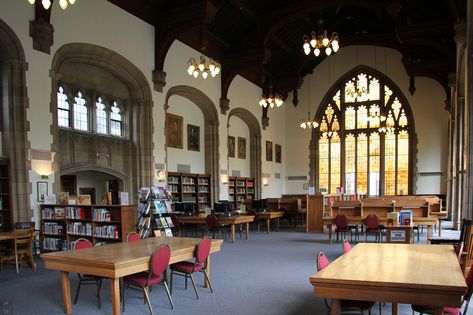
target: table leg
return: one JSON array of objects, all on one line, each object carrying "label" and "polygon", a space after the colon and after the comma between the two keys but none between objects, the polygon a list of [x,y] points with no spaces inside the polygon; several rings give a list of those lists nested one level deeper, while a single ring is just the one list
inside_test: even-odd
[{"label": "table leg", "polygon": [[113,278],[111,279],[110,280],[111,284],[111,288],[112,308],[112,314],[117,315],[121,314],[120,313],[120,287],[119,283],[120,278]]},{"label": "table leg", "polygon": [[278,218],[276,218],[277,222],[277,229],[279,232],[280,223],[280,219]]},{"label": "table leg", "polygon": [[434,315],[443,315],[443,307],[436,307],[434,311]]},{"label": "table leg", "polygon": [[[206,262],[206,271],[209,281],[211,276],[210,271],[210,255],[209,255]],[[210,287],[209,282],[205,276],[204,279],[204,286],[205,288],[209,288]]]},{"label": "table leg", "polygon": [[267,234],[269,234],[270,228],[270,219],[268,218],[266,222],[267,224]]},{"label": "table leg", "polygon": [[397,315],[399,314],[398,309],[398,303],[392,303],[392,315]]},{"label": "table leg", "polygon": [[427,239],[433,238],[432,237],[432,225],[428,225],[427,228]]},{"label": "table leg", "polygon": [[441,226],[442,220],[439,219],[438,222],[438,236],[441,237],[441,233],[442,229]]},{"label": "table leg", "polygon": [[64,313],[68,314],[72,314],[72,308],[70,290],[70,284],[69,273],[65,271],[61,271],[61,282],[62,290],[64,305]]},{"label": "table leg", "polygon": [[235,224],[231,224],[231,238],[232,244],[235,240]]},{"label": "table leg", "polygon": [[329,236],[329,243],[332,244],[332,224],[328,224]]},{"label": "table leg", "polygon": [[249,237],[249,222],[246,222],[246,238],[248,241]]},{"label": "table leg", "polygon": [[340,300],[336,299],[332,299],[331,308],[331,315],[340,315],[341,313],[341,311]]}]

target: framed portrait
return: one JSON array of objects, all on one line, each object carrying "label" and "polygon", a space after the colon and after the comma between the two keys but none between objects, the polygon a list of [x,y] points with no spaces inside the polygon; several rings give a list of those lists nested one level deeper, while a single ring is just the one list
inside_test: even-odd
[{"label": "framed portrait", "polygon": [[228,157],[235,157],[235,137],[232,136],[228,136]]},{"label": "framed portrait", "polygon": [[48,184],[49,183],[40,181],[38,182],[37,183],[37,201],[40,202],[44,202],[46,196],[48,196]]},{"label": "framed portrait", "polygon": [[281,156],[282,152],[281,152],[282,150],[281,145],[275,144],[275,162],[277,163],[281,163]]},{"label": "framed portrait", "polygon": [[266,141],[266,161],[273,161],[273,153],[272,149],[273,143],[270,141]]},{"label": "framed portrait", "polygon": [[198,126],[188,124],[187,127],[187,146],[188,150],[195,151],[200,151],[200,127]]},{"label": "framed portrait", "polygon": [[183,118],[179,116],[171,114],[166,114],[166,139],[167,147],[170,147],[182,149],[183,147]]},{"label": "framed portrait", "polygon": [[242,159],[246,159],[246,138],[240,137],[238,137],[238,158]]}]

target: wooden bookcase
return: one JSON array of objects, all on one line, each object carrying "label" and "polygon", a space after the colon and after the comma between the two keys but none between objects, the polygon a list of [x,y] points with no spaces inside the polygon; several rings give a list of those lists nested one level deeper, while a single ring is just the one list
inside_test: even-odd
[{"label": "wooden bookcase", "polygon": [[168,188],[173,196],[173,202],[188,202],[197,203],[199,211],[203,210],[207,207],[212,207],[211,200],[212,192],[210,182],[211,176],[206,174],[179,173],[173,172],[168,172]]},{"label": "wooden bookcase", "polygon": [[13,228],[13,219],[11,203],[11,191],[9,167],[9,163],[8,159],[4,158],[0,158],[0,232],[11,231]]},{"label": "wooden bookcase", "polygon": [[240,205],[247,199],[255,199],[255,183],[254,178],[240,177],[229,177],[229,184],[228,182],[229,188],[228,187],[229,195],[229,201],[234,203],[234,208],[239,210]]},{"label": "wooden bookcase", "polygon": [[135,230],[135,214],[136,206],[132,205],[125,206],[120,205],[47,205],[40,205],[41,217],[41,251],[44,252],[70,249],[71,243],[79,238],[85,238],[91,241],[95,245],[102,245],[107,243],[125,241],[127,234]]}]

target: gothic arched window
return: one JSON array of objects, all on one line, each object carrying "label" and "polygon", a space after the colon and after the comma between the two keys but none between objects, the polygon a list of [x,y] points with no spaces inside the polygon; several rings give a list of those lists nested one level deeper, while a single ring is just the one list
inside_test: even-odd
[{"label": "gothic arched window", "polygon": [[317,118],[320,123],[319,129],[315,134],[317,138],[318,160],[318,173],[317,182],[318,188],[331,193],[336,193],[338,187],[343,187],[345,194],[390,195],[408,195],[412,189],[410,177],[411,165],[410,147],[414,133],[412,117],[409,106],[396,87],[380,74],[374,74],[367,69],[361,69],[339,82],[328,96],[318,112]]}]

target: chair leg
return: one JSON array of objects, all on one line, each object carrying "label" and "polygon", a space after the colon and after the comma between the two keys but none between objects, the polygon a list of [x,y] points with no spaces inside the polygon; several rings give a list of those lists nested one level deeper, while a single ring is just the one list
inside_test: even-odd
[{"label": "chair leg", "polygon": [[204,275],[209,285],[209,287],[212,293],[213,293],[213,289],[209,278],[207,273],[205,269],[203,269]]},{"label": "chair leg", "polygon": [[102,281],[103,280],[96,280],[97,291],[97,295],[98,305],[99,309],[101,309],[101,307],[100,292]]},{"label": "chair leg", "polygon": [[192,274],[189,274],[192,284],[194,288],[195,294],[196,292],[197,299],[200,299],[198,293],[197,288],[195,284],[195,282],[193,278]]},{"label": "chair leg", "polygon": [[83,279],[79,279],[78,288],[77,286],[74,302],[74,304],[76,304],[78,299],[81,286],[82,280]]},{"label": "chair leg", "polygon": [[172,309],[174,309],[174,305],[173,302],[168,286],[166,281],[164,279],[163,283],[165,287],[168,297],[169,301],[171,305]]},{"label": "chair leg", "polygon": [[173,279],[173,270],[171,270],[170,279],[170,294],[172,295]]},{"label": "chair leg", "polygon": [[121,285],[122,299],[122,312],[125,312],[125,285],[122,279],[121,283],[122,287]]},{"label": "chair leg", "polygon": [[144,294],[146,301],[147,304],[151,315],[153,315],[153,312],[149,297],[147,288],[146,287],[142,287],[143,289]]}]

